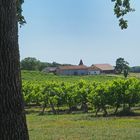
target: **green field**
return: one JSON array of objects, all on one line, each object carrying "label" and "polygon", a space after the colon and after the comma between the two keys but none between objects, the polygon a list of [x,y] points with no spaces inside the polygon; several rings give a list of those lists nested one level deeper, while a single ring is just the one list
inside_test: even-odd
[{"label": "green field", "polygon": [[[139,140],[140,138],[140,116],[126,117],[95,117],[92,111],[90,113],[86,114],[80,112],[75,114],[52,115],[45,111],[45,115],[39,115],[40,111],[40,108],[33,108],[33,107],[29,109],[26,109],[27,113],[27,119],[30,138],[30,140]],[[76,82],[82,79],[89,82],[95,81],[102,82],[119,78],[124,76],[108,75],[84,76],[58,76],[50,74],[43,74],[45,73],[30,71],[32,72],[26,71],[22,71],[22,80],[27,81],[37,81],[35,82],[44,81]],[[131,74],[130,76],[134,76],[139,77],[135,74]],[[138,112],[139,114],[139,110],[137,110]]]},{"label": "green field", "polygon": [[82,79],[86,81],[94,81],[103,82],[109,80],[117,79],[118,78],[123,76],[109,75],[100,75],[88,76],[90,75],[86,76],[62,76],[51,74],[46,74],[41,72],[35,71],[22,71],[22,80],[33,81],[58,81],[69,82],[73,82],[78,81]]},{"label": "green field", "polygon": [[140,136],[140,117],[124,117],[120,118],[114,117],[109,117],[101,118],[103,117],[97,118],[93,117],[92,114],[79,114],[59,115],[49,115],[39,116],[39,115],[35,113],[33,114],[27,115],[28,126],[30,135],[30,140],[139,140]]},{"label": "green field", "polygon": [[[65,82],[63,81],[69,82],[78,81],[82,79],[86,81],[90,81],[88,82],[93,81],[104,82],[109,80],[113,80],[119,78],[123,78],[123,75],[108,74],[108,75],[103,74],[101,75],[95,75],[79,76],[62,76],[51,74],[47,74],[37,71],[29,71],[23,70],[21,74],[22,74],[22,80],[33,81],[61,81]],[[133,77],[140,78],[140,73],[131,73],[130,72],[129,77]]]}]

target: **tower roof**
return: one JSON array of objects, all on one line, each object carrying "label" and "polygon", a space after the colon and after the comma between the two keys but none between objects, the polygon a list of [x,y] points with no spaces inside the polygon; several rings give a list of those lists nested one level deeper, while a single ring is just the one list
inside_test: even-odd
[{"label": "tower roof", "polygon": [[79,63],[79,67],[81,65],[84,65],[82,59],[81,59]]}]

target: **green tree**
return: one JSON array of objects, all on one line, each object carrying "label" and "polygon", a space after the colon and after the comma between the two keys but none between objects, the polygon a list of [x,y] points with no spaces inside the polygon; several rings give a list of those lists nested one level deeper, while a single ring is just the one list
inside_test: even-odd
[{"label": "green tree", "polygon": [[24,2],[24,0],[16,0],[16,4],[17,8],[16,7],[17,11],[16,14],[19,24],[22,25],[26,23],[26,21],[23,15],[22,14],[22,5]]},{"label": "green tree", "polygon": [[116,73],[120,74],[125,71],[126,73],[126,69],[128,72],[129,68],[129,63],[128,62],[123,59],[125,58],[119,58],[116,60],[116,64],[115,69]]},{"label": "green tree", "polygon": [[122,29],[126,29],[128,26],[127,21],[128,23],[128,21],[124,19],[124,17],[127,13],[135,11],[132,7],[131,9],[130,2],[130,0],[112,0],[110,1],[115,2],[114,9],[114,13],[119,20],[119,25],[121,28]]},{"label": "green tree", "polygon": [[125,78],[127,78],[127,77],[129,73],[129,69],[127,68],[125,68],[123,73]]},{"label": "green tree", "polygon": [[41,62],[39,66],[39,71],[42,71],[44,68],[52,66],[51,65],[51,64],[47,62]]},{"label": "green tree", "polygon": [[26,70],[39,70],[41,65],[41,62],[35,58],[33,57],[28,57],[24,59],[21,61],[21,69]]}]

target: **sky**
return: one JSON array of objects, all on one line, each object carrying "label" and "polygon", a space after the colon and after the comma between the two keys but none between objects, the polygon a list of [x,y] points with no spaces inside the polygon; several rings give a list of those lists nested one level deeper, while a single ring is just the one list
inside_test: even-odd
[{"label": "sky", "polygon": [[89,66],[93,64],[105,63],[109,63],[115,65],[116,58],[122,57],[129,62],[130,66],[140,65],[140,40],[139,36],[140,32],[140,0],[132,0],[131,4],[137,11],[130,13],[125,17],[127,18],[129,27],[125,30],[121,30],[118,25],[118,21],[113,12],[113,3],[109,0],[27,0],[23,5],[23,15],[25,16],[27,23],[19,29],[19,38],[20,54],[21,60],[27,57],[34,57],[38,59],[43,62],[56,62],[64,64],[78,64],[81,58],[85,65]]}]

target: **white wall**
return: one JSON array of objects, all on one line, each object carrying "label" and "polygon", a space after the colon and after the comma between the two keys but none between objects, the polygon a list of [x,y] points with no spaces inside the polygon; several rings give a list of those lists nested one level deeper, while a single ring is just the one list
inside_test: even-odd
[{"label": "white wall", "polygon": [[89,73],[89,75],[94,75],[102,73],[98,70],[90,70]]}]

